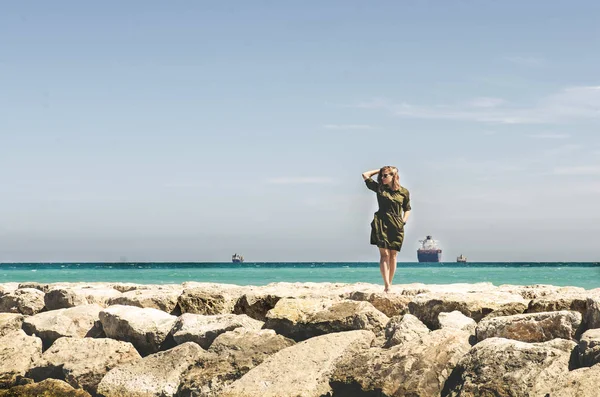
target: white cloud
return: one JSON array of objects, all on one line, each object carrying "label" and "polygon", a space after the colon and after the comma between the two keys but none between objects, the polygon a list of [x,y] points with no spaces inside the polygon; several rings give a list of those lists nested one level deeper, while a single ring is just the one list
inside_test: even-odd
[{"label": "white cloud", "polygon": [[570,135],[568,134],[553,134],[550,133],[546,134],[532,134],[528,135],[529,137],[539,139],[565,139],[570,137]]},{"label": "white cloud", "polygon": [[535,124],[552,123],[586,119],[591,120],[600,120],[600,86],[582,86],[564,89],[554,94],[539,99],[533,104],[526,105],[509,103],[497,98],[477,98],[464,104],[451,104],[432,106],[416,106],[405,102],[397,103],[382,99],[378,99],[360,103],[354,107],[365,109],[381,109],[400,117],[428,119],[435,119],[480,122],[508,124]]},{"label": "white cloud", "polygon": [[557,175],[583,176],[592,175],[600,175],[600,166],[593,165],[591,166],[578,166],[556,167],[554,170],[554,174]]},{"label": "white cloud", "polygon": [[324,184],[333,183],[334,180],[332,178],[322,177],[282,177],[278,178],[272,178],[267,180],[267,183],[272,184]]},{"label": "white cloud", "polygon": [[327,124],[323,126],[323,128],[333,130],[372,130],[375,128],[374,127],[370,125],[354,124]]}]

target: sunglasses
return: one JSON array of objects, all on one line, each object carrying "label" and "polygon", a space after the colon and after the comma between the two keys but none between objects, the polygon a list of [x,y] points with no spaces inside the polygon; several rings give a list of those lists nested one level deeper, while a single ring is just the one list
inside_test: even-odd
[{"label": "sunglasses", "polygon": [[387,174],[383,174],[382,177],[385,178],[389,176],[393,176],[393,174],[389,173],[385,173]]}]

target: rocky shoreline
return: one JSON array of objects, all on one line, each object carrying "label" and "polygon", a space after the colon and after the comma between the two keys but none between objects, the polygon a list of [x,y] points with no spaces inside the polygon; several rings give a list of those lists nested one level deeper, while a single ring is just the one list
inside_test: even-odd
[{"label": "rocky shoreline", "polygon": [[495,285],[489,283],[434,285],[418,284],[394,285],[390,293],[383,293],[381,285],[329,283],[277,283],[261,286],[187,282],[182,284],[150,285],[127,283],[0,283],[0,396],[221,396],[226,397],[273,396],[334,397],[349,396],[487,396],[598,397],[600,389],[600,289],[586,290],[578,287]]}]

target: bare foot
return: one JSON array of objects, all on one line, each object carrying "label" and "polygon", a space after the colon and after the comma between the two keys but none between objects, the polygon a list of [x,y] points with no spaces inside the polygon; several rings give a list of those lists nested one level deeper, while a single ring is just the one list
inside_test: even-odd
[{"label": "bare foot", "polygon": [[389,292],[390,287],[389,286],[385,286],[384,291],[385,293]]}]

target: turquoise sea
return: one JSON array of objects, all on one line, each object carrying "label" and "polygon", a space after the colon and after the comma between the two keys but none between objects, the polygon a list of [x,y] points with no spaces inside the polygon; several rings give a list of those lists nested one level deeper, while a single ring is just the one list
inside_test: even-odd
[{"label": "turquoise sea", "polygon": [[[361,282],[382,284],[378,263],[364,262],[355,263],[332,262],[280,262],[212,263],[0,263],[0,283],[11,282],[28,282],[32,281],[44,283],[63,282],[129,282],[147,284],[181,283],[187,281],[226,283],[241,285],[264,285],[274,282],[329,282],[352,283]],[[398,264],[394,284],[418,283],[435,284],[489,282],[495,285],[510,284],[520,285],[547,284],[559,286],[575,286],[591,289],[600,287],[600,263],[564,263],[550,262],[538,263],[491,262],[462,264],[456,263],[403,263]]]}]

